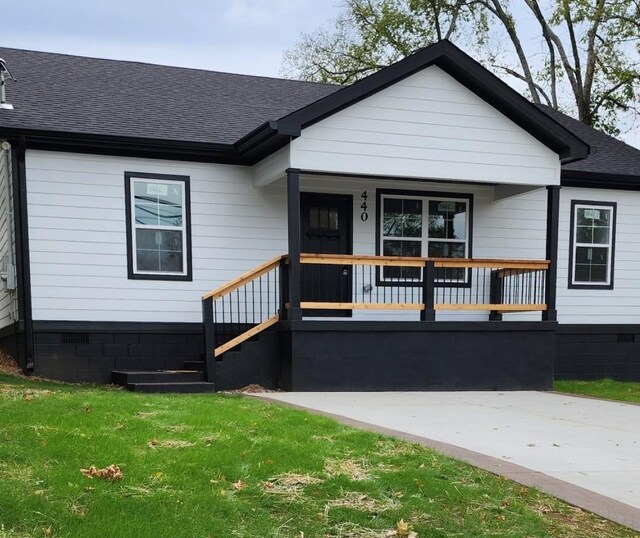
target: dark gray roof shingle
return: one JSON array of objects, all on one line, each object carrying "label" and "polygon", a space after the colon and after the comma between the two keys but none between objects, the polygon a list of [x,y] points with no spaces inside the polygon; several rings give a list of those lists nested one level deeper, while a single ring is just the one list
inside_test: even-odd
[{"label": "dark gray roof shingle", "polygon": [[89,134],[227,144],[231,144],[268,120],[277,119],[336,91],[339,86],[131,62],[99,59],[5,48],[0,48],[0,57],[4,58],[18,82],[7,82],[7,101],[15,106],[13,111],[0,110],[0,127],[7,127]]},{"label": "dark gray roof shingle", "polygon": [[[0,110],[0,127],[82,134],[93,134],[188,142],[220,144],[232,144],[267,121],[279,119],[339,90],[341,86],[165,66],[135,62],[100,59],[0,47],[0,57],[4,58],[18,82],[7,84],[7,100],[15,106],[13,111]],[[591,155],[586,159],[562,166],[565,171],[626,175],[640,178],[640,151],[622,142],[546,106],[539,106],[545,113],[591,146]]]},{"label": "dark gray roof shingle", "polygon": [[640,177],[640,150],[587,125],[573,118],[544,105],[539,105],[539,108],[552,118],[590,145],[591,151],[589,158],[564,165],[562,169],[578,172],[627,175]]}]

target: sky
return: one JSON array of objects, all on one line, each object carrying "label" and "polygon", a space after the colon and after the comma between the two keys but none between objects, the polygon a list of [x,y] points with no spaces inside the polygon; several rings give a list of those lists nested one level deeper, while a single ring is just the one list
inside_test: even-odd
[{"label": "sky", "polygon": [[3,2],[0,42],[3,46],[115,59],[129,60],[257,75],[279,76],[283,51],[295,44],[302,32],[312,32],[320,25],[336,16],[339,10],[340,0],[51,0],[23,0],[15,2]]},{"label": "sky", "polygon": [[[343,0],[63,0],[23,0],[10,2],[5,0],[0,13],[0,46],[95,57],[137,61],[229,72],[268,76],[281,76],[283,52],[297,43],[302,33],[310,33],[322,26],[328,25],[339,13]],[[640,129],[623,136],[628,143],[640,147]]]}]

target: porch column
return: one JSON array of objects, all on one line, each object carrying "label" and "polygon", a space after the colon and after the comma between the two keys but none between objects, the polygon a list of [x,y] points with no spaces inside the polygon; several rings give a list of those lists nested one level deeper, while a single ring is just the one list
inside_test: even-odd
[{"label": "porch column", "polygon": [[549,268],[546,274],[545,287],[545,301],[548,309],[542,313],[542,321],[557,321],[556,298],[557,272],[558,235],[560,186],[547,186],[547,217],[546,240],[546,258],[550,263]]},{"label": "porch column", "polygon": [[302,320],[302,312],[300,307],[301,293],[301,269],[300,264],[301,230],[300,188],[299,183],[300,169],[287,169],[287,207],[288,229],[288,252],[289,258],[288,281],[288,297],[289,307],[287,316],[289,320]]}]

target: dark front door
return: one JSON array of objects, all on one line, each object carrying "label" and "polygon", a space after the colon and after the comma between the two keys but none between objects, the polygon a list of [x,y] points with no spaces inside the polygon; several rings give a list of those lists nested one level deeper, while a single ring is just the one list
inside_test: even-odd
[{"label": "dark front door", "polygon": [[[301,193],[301,221],[302,228],[301,253],[334,254],[352,254],[352,195],[343,195],[308,193]],[[335,302],[348,303],[352,302],[352,291],[351,266],[335,265],[319,265],[303,264],[301,298],[302,302]],[[302,313],[306,316],[351,316],[351,310],[307,310]]]}]

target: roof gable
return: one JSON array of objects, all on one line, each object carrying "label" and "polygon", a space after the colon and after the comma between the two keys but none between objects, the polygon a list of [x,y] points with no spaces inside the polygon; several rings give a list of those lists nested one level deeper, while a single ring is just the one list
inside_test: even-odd
[{"label": "roof gable", "polygon": [[358,175],[460,181],[541,185],[560,184],[560,161],[556,153],[520,127],[436,65],[431,65],[303,129],[290,145],[290,166],[299,169]]},{"label": "roof gable", "polygon": [[288,136],[299,136],[301,130],[323,119],[432,65],[436,65],[548,147],[560,155],[563,162],[569,162],[587,157],[590,149],[585,142],[545,114],[526,99],[446,39],[420,50],[404,59],[330,95],[291,113],[279,119],[276,126],[278,134]]}]

